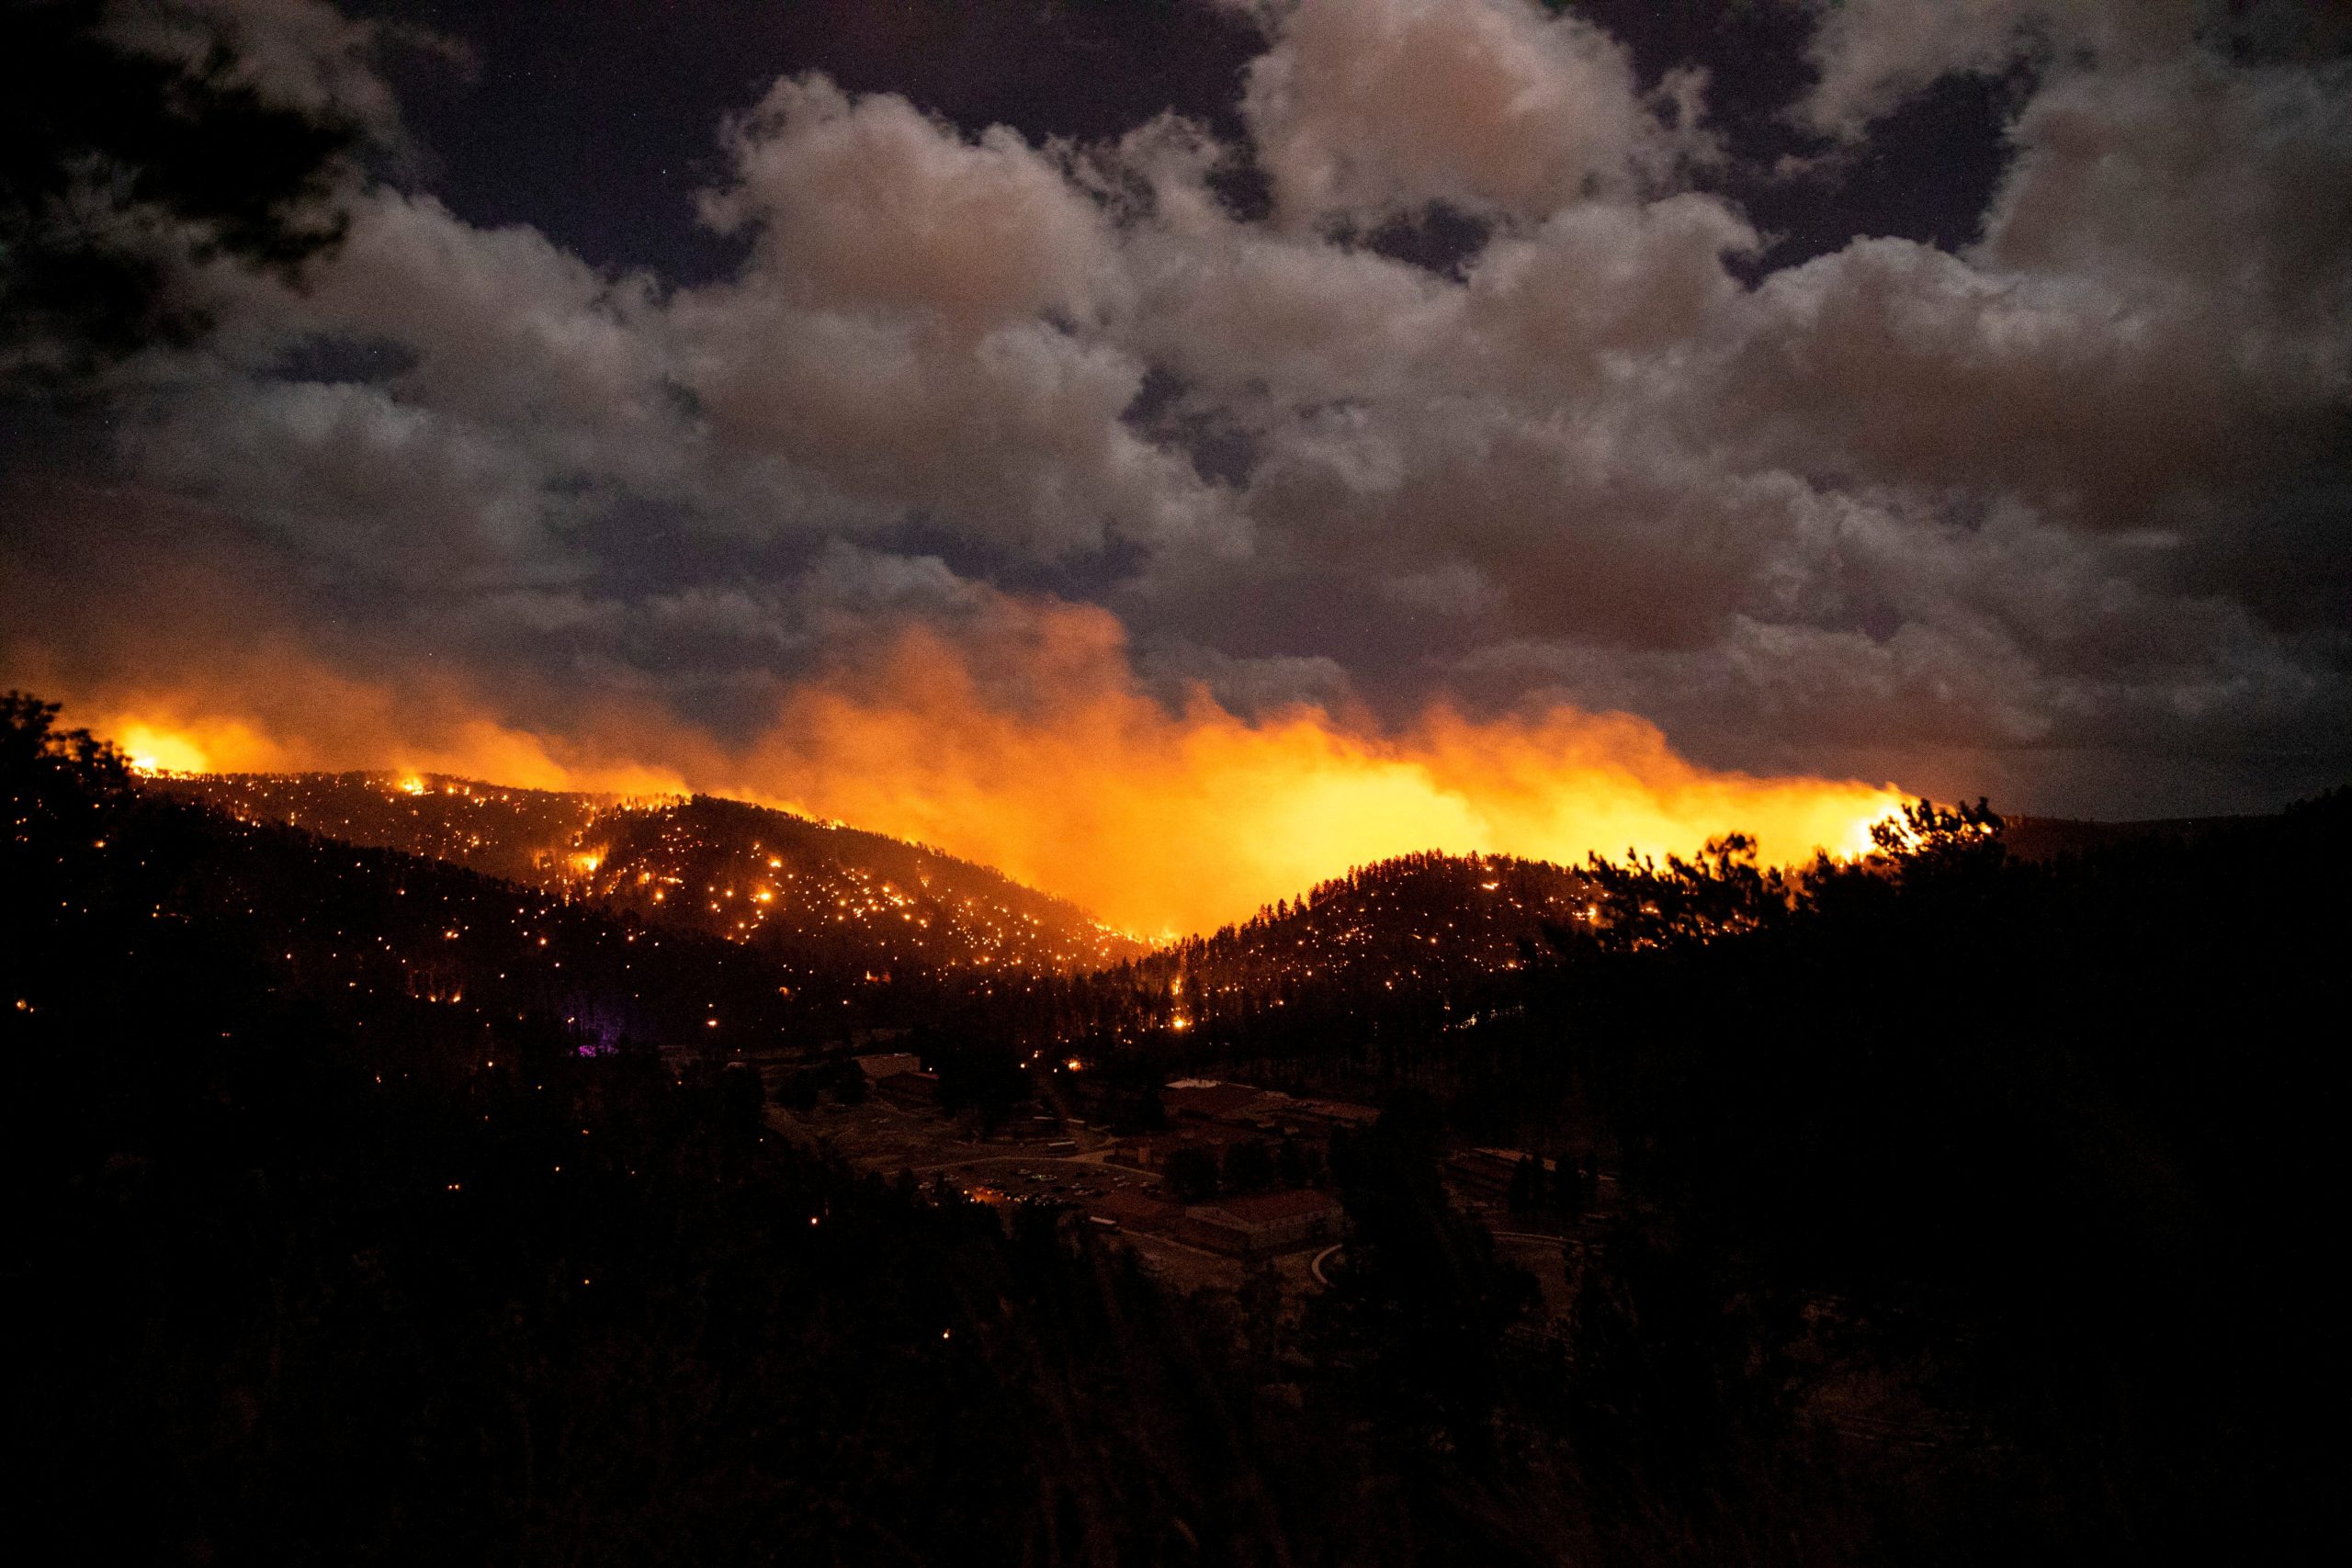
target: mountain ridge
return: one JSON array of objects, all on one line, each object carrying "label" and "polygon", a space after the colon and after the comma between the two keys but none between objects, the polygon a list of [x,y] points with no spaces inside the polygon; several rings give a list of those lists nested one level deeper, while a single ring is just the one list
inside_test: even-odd
[{"label": "mountain ridge", "polygon": [[1146,945],[1066,900],[1027,886],[994,868],[865,829],[717,796],[638,796],[504,786],[452,775],[366,771],[344,773],[153,774],[141,781],[156,793],[209,806],[242,821],[292,825],[340,841],[426,855],[523,885],[605,903],[727,938],[842,963],[868,959],[930,971],[1053,973],[1102,966],[1147,952]]}]

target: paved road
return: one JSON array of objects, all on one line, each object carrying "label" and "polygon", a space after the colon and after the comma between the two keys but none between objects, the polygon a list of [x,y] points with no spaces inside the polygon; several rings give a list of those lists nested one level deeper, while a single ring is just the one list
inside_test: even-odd
[{"label": "paved road", "polygon": [[[1068,1166],[1080,1167],[1078,1174],[1100,1174],[1106,1167],[1106,1161],[1088,1159],[1085,1156],[1035,1156],[998,1151],[910,1168],[916,1175],[922,1176],[986,1165],[1005,1164],[1037,1169]],[[1107,1166],[1110,1170],[1141,1176],[1124,1166]]]}]

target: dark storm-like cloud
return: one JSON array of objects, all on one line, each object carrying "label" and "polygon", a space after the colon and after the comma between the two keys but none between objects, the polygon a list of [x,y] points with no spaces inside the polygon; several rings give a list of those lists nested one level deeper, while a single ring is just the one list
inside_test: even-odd
[{"label": "dark storm-like cloud", "polygon": [[[282,599],[351,650],[428,643],[455,666],[535,669],[532,703],[572,682],[628,692],[718,727],[752,724],[793,680],[876,628],[915,623],[981,630],[1023,580],[1080,583],[1127,626],[1146,675],[1259,711],[1298,700],[1404,714],[1436,696],[1495,710],[1540,697],[1644,713],[1717,765],[1871,771],[1955,794],[1997,778],[2026,804],[2086,810],[2250,804],[2326,777],[2350,718],[2345,449],[2352,392],[2352,74],[2312,48],[2253,46],[2202,6],[1867,0],[1824,9],[1787,121],[1835,149],[1958,73],[2021,73],[2004,170],[1964,246],[1871,235],[1757,276],[1770,244],[1718,175],[1745,154],[1711,124],[1703,74],[1648,69],[1598,22],[1509,0],[1304,0],[1228,7],[1259,39],[1225,115],[1144,113],[1120,134],[1063,140],[959,126],[921,101],[802,72],[768,85],[715,127],[702,218],[738,249],[724,276],[692,282],[589,265],[533,226],[469,223],[425,191],[355,179],[349,241],[303,290],[217,265],[184,279],[220,323],[211,341],[126,366],[109,395],[115,486],[225,522],[299,592]],[[388,141],[401,134],[362,29],[297,0],[214,0],[271,92],[348,102]],[[1364,238],[1439,214],[1470,238],[1446,266],[1419,265]],[[19,502],[12,529],[90,530],[94,509]],[[2182,796],[2122,786],[2177,760]],[[201,559],[208,532],[181,527],[167,548]]]}]

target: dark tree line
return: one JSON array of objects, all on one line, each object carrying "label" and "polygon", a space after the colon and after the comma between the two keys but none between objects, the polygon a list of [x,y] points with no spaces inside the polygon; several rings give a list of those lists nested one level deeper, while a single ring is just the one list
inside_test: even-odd
[{"label": "dark tree line", "polygon": [[1696,863],[1590,868],[1608,907],[1601,923],[1560,937],[1561,961],[1540,974],[1516,1054],[1514,1092],[1578,1096],[1616,1135],[1628,1183],[1650,1208],[1642,1234],[1718,1301],[1721,1323],[1751,1319],[1743,1354],[1760,1367],[1828,1332],[1794,1327],[1801,1312],[1832,1313],[1886,1365],[1899,1366],[1950,1453],[1925,1487],[1981,1548],[2294,1556],[2338,1531],[2312,1504],[2344,1480],[2340,1461],[2284,1438],[2305,1389],[2346,1390],[2346,1357],[2322,1310],[2324,1269],[2308,1244],[2345,1193],[2330,1145],[2346,1085],[2335,959],[2349,934],[2340,872],[2352,840],[2352,793],[2188,841],[2164,835],[2041,863],[2009,857],[1991,811],[1914,806],[1869,861],[1783,877],[1758,871],[1747,845],[1727,841]]},{"label": "dark tree line", "polygon": [[[1583,917],[1555,920],[1483,998],[1477,1027],[1450,1028],[1344,966],[1288,990],[1279,1047],[1237,1030],[1207,1042],[1139,1031],[1124,1049],[1165,1068],[1427,1089],[1462,1142],[1599,1149],[1620,1186],[1608,1213],[1564,1263],[1574,1306],[1553,1371],[1519,1368],[1480,1408],[1523,1456],[1555,1451],[1614,1550],[1634,1558],[1668,1550],[1657,1530],[1671,1518],[1693,1558],[1757,1553],[1787,1528],[1819,1537],[1821,1558],[1974,1562],[2003,1553],[2301,1555],[2342,1534],[2321,1503],[2347,1479],[2339,1451],[2289,1438],[2312,1390],[2339,1400],[2352,1382],[2326,1314],[2327,1235],[2346,1186],[2330,1151],[2346,1087],[2338,959],[2352,933],[2342,889],[2352,794],[2341,791],[2273,818],[2109,840],[2090,853],[2018,860],[1989,808],[1912,806],[1864,861],[1773,872],[1736,836],[1687,860],[1589,863],[1577,879]],[[1523,1213],[1563,1202],[1532,1161],[1503,1196]],[[1457,1279],[1431,1218],[1407,1280]],[[1442,1287],[1457,1324],[1487,1292],[1465,1283]],[[1388,1213],[1439,1211],[1395,1179]],[[1298,931],[1296,909],[1272,912],[1254,936]],[[1599,1172],[1574,1163],[1575,1200],[1589,1200]],[[1488,1387],[1470,1359],[1459,1386]]]}]

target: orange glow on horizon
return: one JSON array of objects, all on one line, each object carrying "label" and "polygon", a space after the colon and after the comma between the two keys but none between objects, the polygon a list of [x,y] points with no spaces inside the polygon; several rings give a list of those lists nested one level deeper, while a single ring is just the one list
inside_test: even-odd
[{"label": "orange glow on horizon", "polygon": [[144,773],[219,772],[225,766],[219,759],[227,755],[244,760],[234,765],[243,771],[273,767],[274,747],[242,723],[216,720],[186,727],[150,723],[124,715],[95,727],[98,734],[113,740],[134,771]]},{"label": "orange glow on horizon", "polygon": [[450,690],[428,706],[314,669],[288,676],[306,692],[334,691],[334,705],[230,686],[93,704],[126,750],[175,772],[374,768],[638,796],[700,792],[734,796],[935,846],[1080,904],[1116,927],[1158,938],[1212,929],[1359,865],[1418,850],[1505,853],[1572,863],[1590,853],[1692,853],[1710,836],[1747,830],[1773,864],[1868,851],[1870,828],[1905,798],[1893,784],[1715,772],[1683,760],[1646,719],[1558,707],[1519,718],[1476,719],[1438,705],[1397,732],[1306,705],[1254,721],[1229,712],[1201,689],[1172,713],[1136,682],[1115,622],[1101,612],[1056,605],[1035,615],[1017,656],[1020,700],[1001,698],[973,655],[926,630],[905,634],[881,657],[790,691],[770,726],[747,744],[729,745],[656,711],[611,705],[555,734],[488,718],[481,703]]},{"label": "orange glow on horizon", "polygon": [[684,795],[691,791],[684,775],[673,768],[632,762],[566,761],[549,739],[482,718],[458,716],[444,734],[422,742],[395,740],[379,744],[331,730],[307,733],[298,720],[266,734],[272,722],[259,716],[225,717],[217,709],[238,701],[209,691],[200,696],[142,697],[111,705],[111,716],[89,728],[115,743],[135,771],[144,773],[272,773],[360,770],[398,773],[397,788],[413,795],[429,790],[428,776],[469,778],[504,786],[614,795],[634,799]]},{"label": "orange glow on horizon", "polygon": [[831,682],[801,688],[745,763],[765,790],[865,828],[933,843],[1076,901],[1125,930],[1164,937],[1211,929],[1358,865],[1416,851],[1498,852],[1575,863],[1589,853],[1689,853],[1724,831],[1750,831],[1774,864],[1867,851],[1870,828],[1905,798],[1895,786],[1804,778],[1765,778],[1701,769],[1676,755],[1656,726],[1628,714],[1591,715],[1559,706],[1532,717],[1477,721],[1439,705],[1401,733],[1383,735],[1309,706],[1252,723],[1196,691],[1179,715],[1137,690],[1115,645],[1089,659],[1054,649],[1042,662],[1058,673],[1034,714],[989,702],[967,662],[942,640],[920,634],[902,639],[882,678],[854,690]]}]

